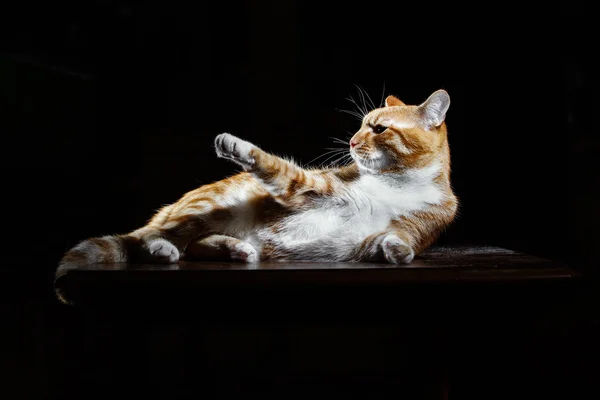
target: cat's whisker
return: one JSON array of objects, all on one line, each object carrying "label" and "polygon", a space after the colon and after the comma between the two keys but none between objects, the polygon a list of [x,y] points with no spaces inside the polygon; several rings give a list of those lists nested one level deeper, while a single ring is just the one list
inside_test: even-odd
[{"label": "cat's whisker", "polygon": [[347,154],[344,154],[339,157],[335,159],[328,164],[327,163],[327,168],[329,168],[336,165],[337,164],[347,156]]},{"label": "cat's whisker", "polygon": [[354,160],[350,154],[349,154],[347,158],[344,162],[343,166],[347,166],[353,163],[354,161]]},{"label": "cat's whisker", "polygon": [[342,167],[343,166],[347,166],[353,163],[354,161],[354,160],[350,154],[348,154],[348,157],[344,159]]},{"label": "cat's whisker", "polygon": [[[357,88],[359,96],[359,101],[355,100],[352,96],[349,96],[345,99],[349,101],[355,106],[357,110],[350,110],[338,109],[338,111],[344,112],[349,114],[357,118],[362,122],[367,114],[369,113],[369,108],[375,109],[376,108],[372,100],[368,94],[359,85],[355,84],[356,89]],[[365,93],[367,97],[371,105],[367,104]]]},{"label": "cat's whisker", "polygon": [[327,161],[330,160],[330,159],[337,156],[337,154],[329,157],[320,164],[318,166],[319,169],[323,168],[327,168],[330,164],[332,162],[328,161],[330,162]]},{"label": "cat's whisker", "polygon": [[336,153],[334,155],[338,154],[342,152],[347,151],[347,149],[343,149],[339,148],[340,149],[333,149],[322,154],[313,159],[307,163],[305,164],[308,165],[312,163],[320,158],[330,154],[332,153]]},{"label": "cat's whisker", "polygon": [[369,110],[369,107],[367,103],[366,102],[365,97],[361,89],[359,87],[359,93],[362,106],[362,108],[364,111],[365,115],[368,114]]},{"label": "cat's whisker", "polygon": [[349,158],[351,158],[352,157],[350,152],[349,151],[343,155],[342,159]]},{"label": "cat's whisker", "polygon": [[336,151],[338,152],[335,152],[328,157],[320,164],[319,164],[318,168],[322,168],[329,160],[340,155],[341,151]]},{"label": "cat's whisker", "polygon": [[352,157],[350,153],[346,153],[348,154],[344,154],[341,158],[335,161],[341,165],[339,166],[346,166],[351,162],[353,161]]},{"label": "cat's whisker", "polygon": [[360,101],[360,109],[363,110],[363,111],[365,115],[367,114],[367,110],[364,104],[364,100],[362,96],[362,94],[359,90],[359,97],[358,101]]},{"label": "cat's whisker", "polygon": [[347,141],[345,141],[341,139],[333,137],[329,137],[335,142],[341,144],[347,145],[350,143]]},{"label": "cat's whisker", "polygon": [[379,106],[380,108],[384,106],[385,96],[385,83],[384,81],[382,91],[380,104]]},{"label": "cat's whisker", "polygon": [[350,96],[346,99],[350,101],[358,108],[358,110],[361,116],[361,121],[364,117],[368,113],[367,110],[362,107],[358,103],[355,99]]},{"label": "cat's whisker", "polygon": [[321,154],[315,158],[308,162],[309,163],[316,161],[319,158],[332,153],[338,153],[344,151],[341,149],[333,149],[331,150],[326,152],[322,154]]},{"label": "cat's whisker", "polygon": [[345,151],[348,150],[346,147],[342,148],[336,147],[338,148],[324,148],[327,150],[341,150]]},{"label": "cat's whisker", "polygon": [[347,148],[349,146],[349,142],[345,141],[342,141],[340,140],[335,143],[336,144],[342,144],[346,146],[343,148]]},{"label": "cat's whisker", "polygon": [[357,85],[354,86],[358,89],[359,97],[361,104],[361,111],[362,109],[365,115],[368,113],[368,108],[366,104],[365,103],[365,98],[360,87]]},{"label": "cat's whisker", "polygon": [[338,111],[343,112],[349,114],[362,121],[364,117],[365,116],[356,111],[342,109],[338,109]]},{"label": "cat's whisker", "polygon": [[357,86],[359,89],[360,90],[364,93],[363,98],[363,99],[367,98],[371,108],[373,109],[377,108],[368,93],[365,89],[360,88],[360,86]]}]

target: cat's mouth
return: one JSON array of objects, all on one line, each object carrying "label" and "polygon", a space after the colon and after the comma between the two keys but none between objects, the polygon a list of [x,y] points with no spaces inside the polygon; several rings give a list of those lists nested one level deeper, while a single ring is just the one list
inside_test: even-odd
[{"label": "cat's mouth", "polygon": [[350,153],[351,155],[357,162],[369,160],[370,156],[370,152],[366,152],[362,149],[350,149]]},{"label": "cat's mouth", "polygon": [[383,157],[383,153],[379,151],[361,147],[358,148],[352,148],[350,149],[350,153],[354,156],[363,160],[375,160],[379,159]]}]

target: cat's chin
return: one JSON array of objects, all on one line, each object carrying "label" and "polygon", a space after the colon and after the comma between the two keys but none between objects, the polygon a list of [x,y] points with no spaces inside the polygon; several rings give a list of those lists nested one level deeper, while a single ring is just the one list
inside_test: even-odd
[{"label": "cat's chin", "polygon": [[379,172],[379,170],[362,164],[358,162],[357,163],[359,170],[360,170],[367,173],[374,174]]},{"label": "cat's chin", "polygon": [[378,168],[377,163],[374,163],[370,160],[357,160],[356,163],[360,170],[364,172],[374,174],[374,173],[378,173],[380,170],[380,168]]},{"label": "cat's chin", "polygon": [[378,173],[382,168],[382,164],[381,166],[383,160],[380,158],[375,159],[371,158],[364,158],[356,154],[351,153],[352,158],[353,158],[360,170],[369,173]]}]

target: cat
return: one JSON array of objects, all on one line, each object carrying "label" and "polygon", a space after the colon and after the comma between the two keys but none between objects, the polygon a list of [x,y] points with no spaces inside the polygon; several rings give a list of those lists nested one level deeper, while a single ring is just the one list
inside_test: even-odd
[{"label": "cat", "polygon": [[263,260],[293,260],[339,262],[386,262],[401,265],[411,263],[414,257],[431,245],[455,218],[458,202],[450,183],[450,154],[445,119],[450,103],[449,93],[440,88],[419,105],[407,105],[393,95],[386,97],[384,105],[367,113],[362,120],[361,127],[347,144],[353,162],[346,166],[307,169],[268,153],[249,142],[227,133],[217,135],[214,144],[217,156],[234,162],[243,168],[243,172],[188,192],[177,201],[158,210],[146,225],[128,234],[86,239],[67,251],[60,261],[59,271],[87,264],[124,262],[175,263],[180,259],[211,260],[225,260],[253,263]]}]

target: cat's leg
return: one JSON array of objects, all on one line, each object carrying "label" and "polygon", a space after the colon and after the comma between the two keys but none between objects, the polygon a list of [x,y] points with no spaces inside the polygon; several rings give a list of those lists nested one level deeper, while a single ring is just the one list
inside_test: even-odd
[{"label": "cat's leg", "polygon": [[212,235],[205,238],[191,242],[185,250],[185,258],[197,260],[209,260],[230,261],[255,262],[259,261],[259,255],[256,249],[249,243],[229,236],[221,235]]},{"label": "cat's leg", "polygon": [[[224,193],[228,184],[221,182],[199,188],[186,194],[176,203],[164,207],[156,213],[146,225],[127,234],[107,236],[84,240],[66,252],[59,264],[59,270],[63,271],[94,263],[175,263],[180,259],[180,255],[195,238],[210,235],[235,216],[226,209],[219,206],[214,199],[215,192]],[[245,257],[251,260],[257,257],[250,245],[228,242],[231,243],[233,258],[240,259]]]},{"label": "cat's leg", "polygon": [[[208,185],[203,186],[185,194],[179,201],[160,210],[149,222],[146,226],[131,233],[130,236],[138,238],[141,243],[141,258],[149,259],[159,262],[165,258],[171,261],[175,258],[179,258],[184,251],[188,255],[193,253],[211,255],[218,250],[223,251],[227,250],[227,258],[232,259],[254,261],[258,258],[258,253],[248,244],[232,237],[224,236],[218,236],[237,216],[228,209],[227,199],[233,191],[237,195],[239,190],[231,181],[225,180]],[[205,238],[198,243],[198,237]],[[189,244],[196,242],[193,246]]]},{"label": "cat's leg", "polygon": [[172,241],[165,237],[166,235],[159,229],[147,226],[142,228],[138,229],[123,237],[126,240],[130,242],[129,250],[130,260],[136,262],[163,263],[175,263],[180,259],[181,247],[179,248]]},{"label": "cat's leg", "polygon": [[254,176],[270,194],[280,199],[291,199],[307,193],[316,194],[330,194],[333,190],[333,183],[329,177],[302,168],[289,161],[268,153],[251,143],[238,138],[228,133],[224,133],[216,136],[215,143],[216,152],[219,157],[228,159],[237,163]]},{"label": "cat's leg", "polygon": [[361,244],[354,257],[356,261],[372,262],[375,261],[386,261],[393,264],[407,264],[411,263],[415,256],[415,252],[411,243],[412,241],[407,232],[400,230],[392,230],[368,236]]},{"label": "cat's leg", "polygon": [[[208,217],[211,211],[211,205],[206,201],[194,201],[193,192],[189,192],[191,200],[182,204],[182,200],[174,204],[164,207],[156,213],[147,225],[121,237],[128,242],[127,250],[129,260],[152,263],[170,263],[177,262],[186,247],[193,239],[210,231]],[[183,213],[179,208],[185,208]]]}]

